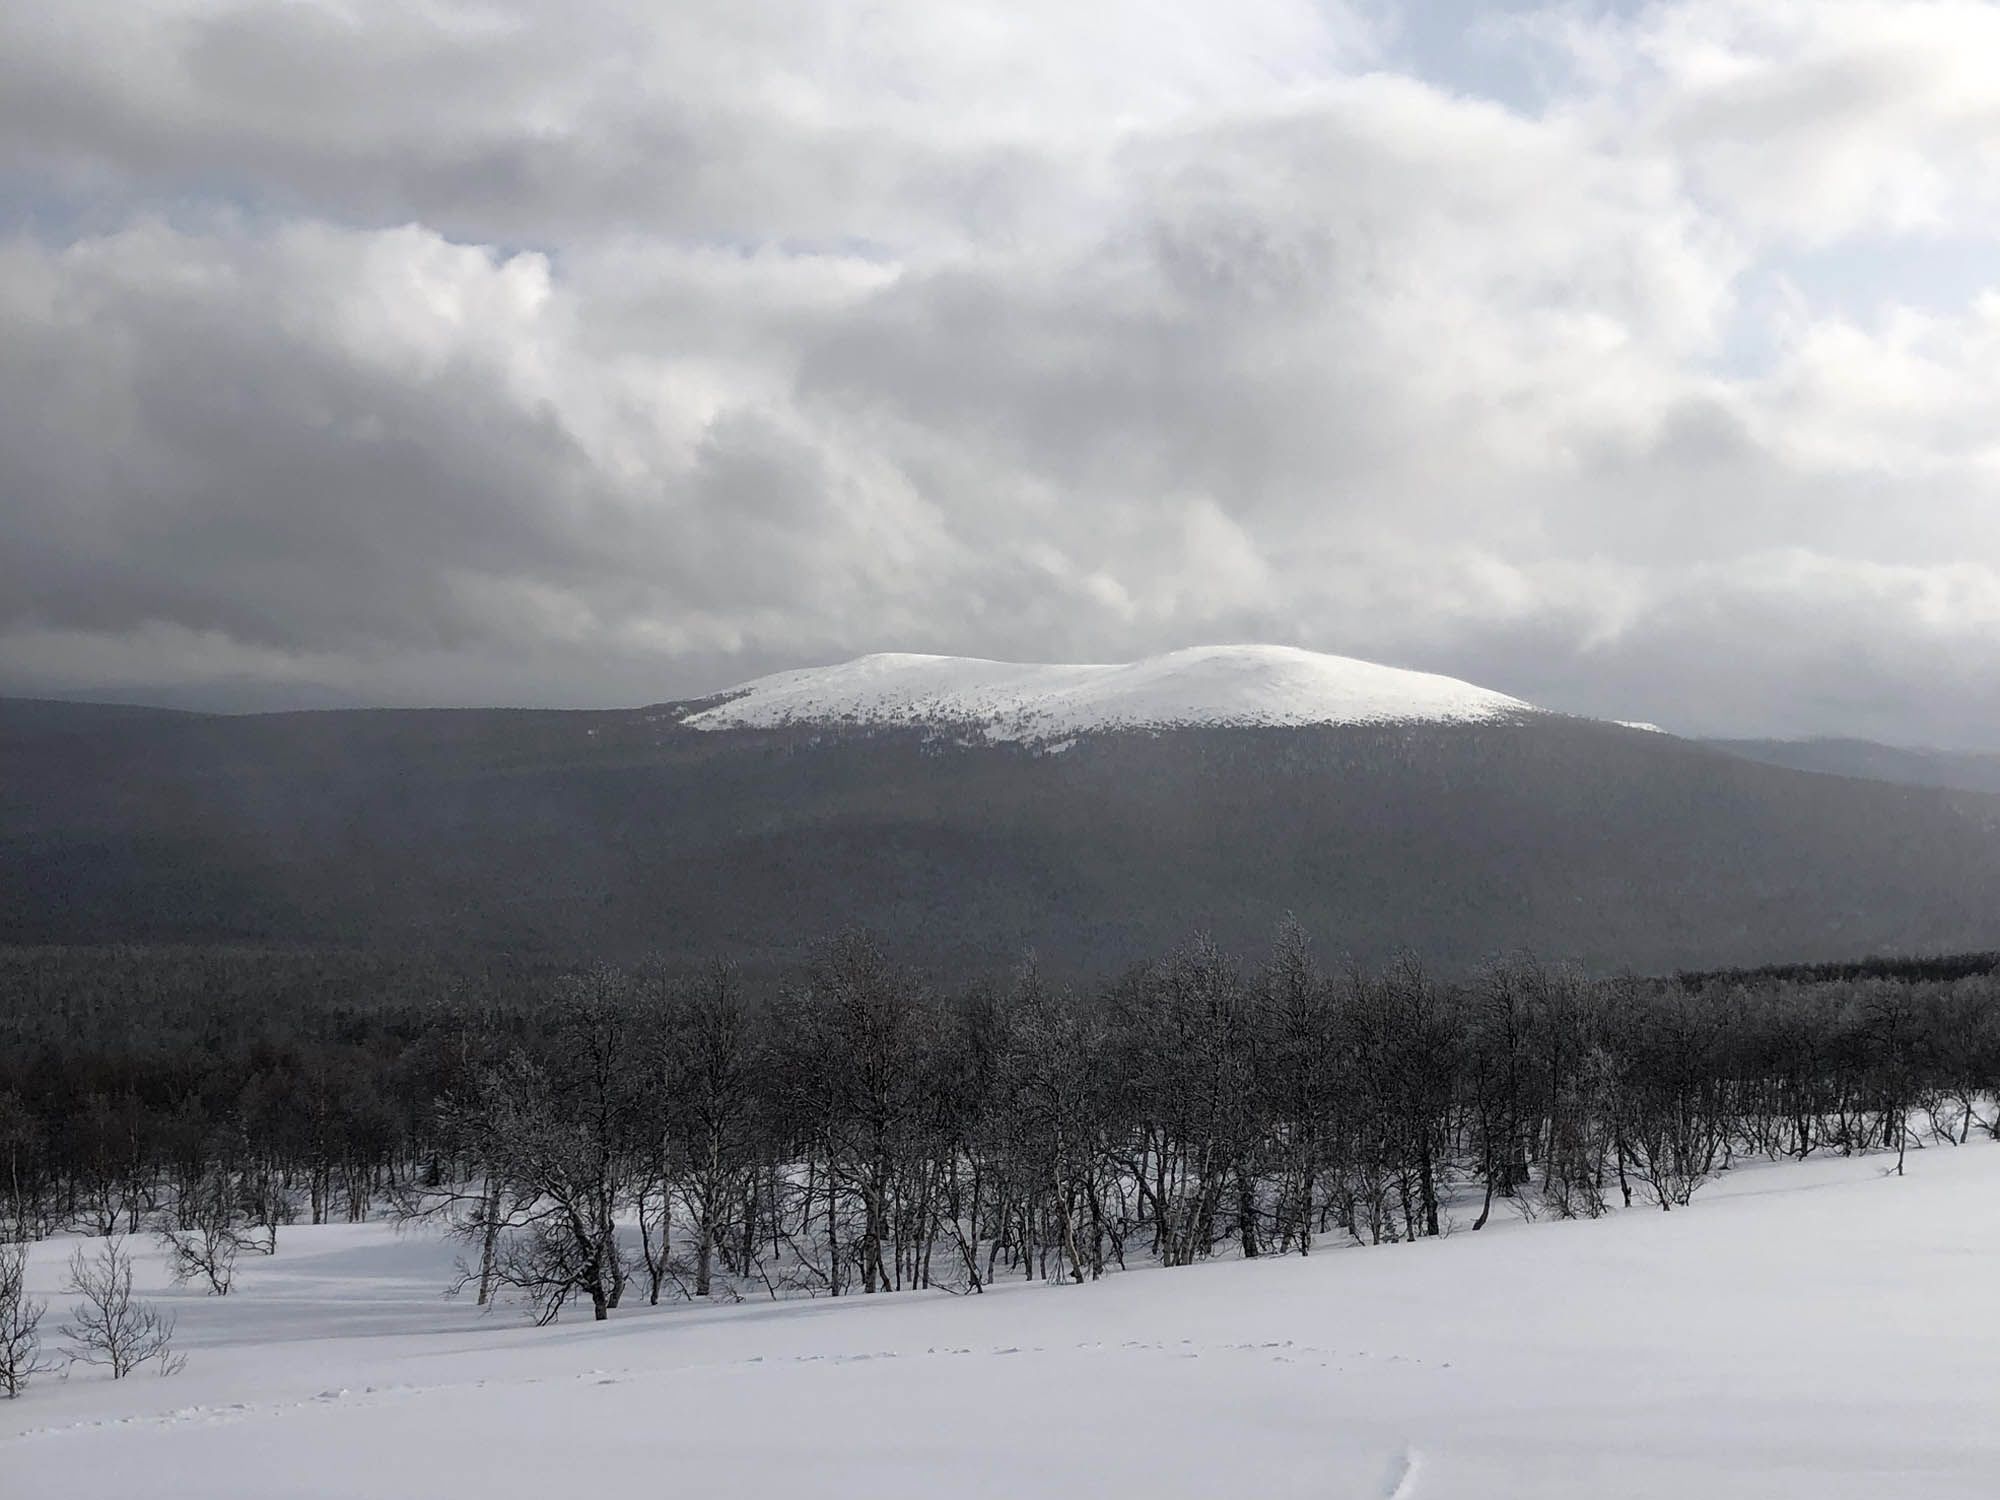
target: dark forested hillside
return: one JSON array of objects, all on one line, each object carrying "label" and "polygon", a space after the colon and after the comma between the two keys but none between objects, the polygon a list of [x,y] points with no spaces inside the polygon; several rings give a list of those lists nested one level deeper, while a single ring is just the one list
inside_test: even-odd
[{"label": "dark forested hillside", "polygon": [[0,941],[15,943],[198,942],[574,955],[734,953],[753,965],[795,959],[802,933],[865,923],[905,957],[999,969],[1030,948],[1061,969],[1105,971],[1202,927],[1228,945],[1254,946],[1287,909],[1328,949],[1371,960],[1406,945],[1453,969],[1520,943],[1606,969],[1687,967],[1993,946],[2000,941],[2000,799],[1771,768],[1666,736],[1553,717],[1483,725],[1205,730],[1091,736],[1058,753],[946,744],[917,733],[689,732],[676,706],[608,713],[499,711],[345,712],[229,717],[0,703]]}]

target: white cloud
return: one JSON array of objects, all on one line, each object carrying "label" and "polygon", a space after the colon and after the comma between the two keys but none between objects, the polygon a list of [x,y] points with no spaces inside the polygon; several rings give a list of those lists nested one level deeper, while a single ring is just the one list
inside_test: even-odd
[{"label": "white cloud", "polygon": [[0,186],[22,205],[0,264],[0,685],[450,701],[634,701],[709,688],[758,670],[885,647],[1110,659],[1199,640],[1268,637],[1467,674],[1554,704],[1716,730],[1877,728],[2000,745],[2000,654],[1985,558],[2000,555],[2000,464],[1984,396],[2000,373],[2000,296],[1837,305],[1785,282],[1787,255],[1879,255],[1902,234],[1992,235],[1990,5],[1692,0],[1582,22],[1565,6],[1517,29],[1560,65],[1537,113],[1398,71],[1380,7],[1057,5],[231,4],[188,1],[0,13]]},{"label": "white cloud", "polygon": [[2000,76],[1990,64],[2000,47],[2000,10],[1985,0],[1682,0],[1580,24],[1564,11],[1544,32],[1570,49],[1601,92],[1583,107],[1613,132],[1668,154],[1703,199],[1732,221],[1759,233],[1822,243],[1860,232],[1934,232],[1968,225],[1989,236],[2000,197],[2000,168],[1987,144],[2000,120]]}]

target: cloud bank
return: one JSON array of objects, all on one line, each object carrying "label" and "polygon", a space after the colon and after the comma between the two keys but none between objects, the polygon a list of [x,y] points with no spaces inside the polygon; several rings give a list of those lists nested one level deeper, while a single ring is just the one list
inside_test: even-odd
[{"label": "cloud bank", "polygon": [[698,693],[765,671],[883,649],[1112,661],[1203,641],[1272,640],[1463,676],[1549,706],[1714,733],[1836,733],[2000,749],[2000,273],[1989,273],[2000,211],[2000,8],[1957,0],[1704,0],[1637,6],[1495,6],[1469,31],[1422,5],[1255,0],[1147,5],[515,0],[86,0],[0,11],[0,688],[251,707],[330,702],[620,704]]}]

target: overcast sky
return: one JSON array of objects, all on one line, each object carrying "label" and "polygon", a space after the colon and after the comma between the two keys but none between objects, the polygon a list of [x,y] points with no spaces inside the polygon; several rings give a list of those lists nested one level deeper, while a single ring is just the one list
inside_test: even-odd
[{"label": "overcast sky", "polygon": [[1201,642],[1272,640],[1450,673],[1554,707],[1710,733],[1845,733],[2000,750],[2000,7],[1966,0],[1708,0],[1650,5],[1268,0],[798,0],[73,0],[0,6],[0,690],[232,707],[370,703],[628,705],[707,691],[765,671],[887,649],[1105,661]]}]

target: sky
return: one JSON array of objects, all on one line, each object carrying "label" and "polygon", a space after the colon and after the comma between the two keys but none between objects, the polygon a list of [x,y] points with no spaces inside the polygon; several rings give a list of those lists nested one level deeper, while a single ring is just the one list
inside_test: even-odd
[{"label": "sky", "polygon": [[694,695],[772,670],[889,649],[1059,661],[1120,660],[1197,643],[1275,641],[1454,675],[1554,708],[1709,734],[1840,734],[2000,751],[2000,6],[1964,0],[1778,0],[1464,5],[1441,0],[870,0],[72,0],[0,7],[0,691],[239,709],[355,704],[627,705]]}]

